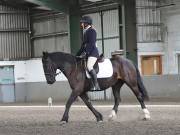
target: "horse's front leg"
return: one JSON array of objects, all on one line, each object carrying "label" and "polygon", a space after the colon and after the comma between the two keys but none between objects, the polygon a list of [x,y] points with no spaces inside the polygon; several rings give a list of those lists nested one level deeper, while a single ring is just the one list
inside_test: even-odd
[{"label": "horse's front leg", "polygon": [[98,112],[92,105],[87,94],[88,93],[82,93],[80,96],[81,98],[90,110],[92,111],[96,118],[98,122],[104,121],[103,120],[103,115],[102,117],[101,113]]},{"label": "horse's front leg", "polygon": [[78,94],[74,92],[72,92],[67,102],[65,107],[65,111],[62,118],[61,123],[63,124],[68,122],[69,114],[69,110],[72,104],[76,99],[78,96]]}]

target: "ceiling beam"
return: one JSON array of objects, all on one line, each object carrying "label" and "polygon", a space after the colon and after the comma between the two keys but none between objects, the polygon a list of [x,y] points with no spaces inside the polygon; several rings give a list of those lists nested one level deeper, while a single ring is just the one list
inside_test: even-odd
[{"label": "ceiling beam", "polygon": [[44,7],[49,8],[56,11],[60,11],[65,13],[69,13],[69,7],[68,0],[26,0],[24,1],[28,1],[28,2],[36,4]]}]

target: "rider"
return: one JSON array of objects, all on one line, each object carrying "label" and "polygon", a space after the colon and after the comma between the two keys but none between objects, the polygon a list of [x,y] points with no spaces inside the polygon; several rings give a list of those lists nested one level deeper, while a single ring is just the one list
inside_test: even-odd
[{"label": "rider", "polygon": [[83,30],[83,40],[82,45],[80,49],[77,54],[77,56],[84,57],[86,56],[87,58],[87,68],[90,74],[91,78],[93,84],[91,90],[100,90],[100,88],[97,79],[97,75],[93,67],[96,62],[98,57],[99,57],[99,53],[98,50],[96,46],[96,38],[97,36],[96,31],[92,26],[92,18],[89,16],[83,16],[80,21],[81,27]]}]

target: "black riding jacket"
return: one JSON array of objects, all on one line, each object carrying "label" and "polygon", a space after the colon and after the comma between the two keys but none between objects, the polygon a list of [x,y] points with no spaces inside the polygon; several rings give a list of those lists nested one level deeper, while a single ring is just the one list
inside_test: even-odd
[{"label": "black riding jacket", "polygon": [[92,56],[93,57],[97,57],[97,58],[99,57],[99,53],[97,48],[96,45],[96,36],[97,38],[96,30],[93,28],[91,27],[89,28],[84,32],[83,37],[83,42],[81,47],[77,54],[77,56],[81,55],[84,51],[85,52],[87,56],[88,57]]}]

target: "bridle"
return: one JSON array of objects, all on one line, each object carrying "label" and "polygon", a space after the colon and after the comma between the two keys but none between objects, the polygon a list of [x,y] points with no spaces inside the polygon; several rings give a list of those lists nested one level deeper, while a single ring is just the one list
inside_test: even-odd
[{"label": "bridle", "polygon": [[[46,59],[46,64],[47,62],[48,63],[46,69],[47,67],[49,70],[49,72],[46,72],[44,71],[45,76],[55,77],[65,71],[64,67],[63,69],[62,67],[61,70],[60,69],[58,73],[54,73],[55,71],[55,65],[56,67],[55,62],[54,64],[51,60],[49,63],[48,62]],[[79,62],[76,62],[76,59],[74,63],[75,63],[75,72],[77,72],[77,66]],[[72,73],[71,71],[70,76]],[[81,63],[83,62],[81,61],[80,61]],[[59,68],[58,67],[58,69],[59,69]]]},{"label": "bridle", "polygon": [[[61,71],[57,72],[59,73],[49,73],[45,72],[43,73],[47,76],[51,76],[55,77],[61,73]],[[55,70],[54,65],[55,64],[51,62],[50,65],[49,63],[47,68],[49,68],[51,72]]]},{"label": "bridle", "polygon": [[54,74],[50,73],[46,73],[44,74],[48,76],[53,75],[51,76],[55,77],[60,74],[61,74],[61,71],[59,71],[59,72]]}]

